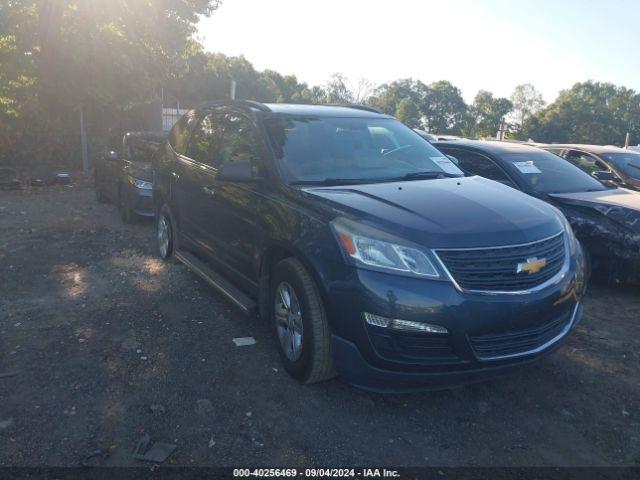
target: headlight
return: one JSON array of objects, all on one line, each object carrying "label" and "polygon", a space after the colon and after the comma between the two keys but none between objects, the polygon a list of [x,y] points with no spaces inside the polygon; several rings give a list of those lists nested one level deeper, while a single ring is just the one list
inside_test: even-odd
[{"label": "headlight", "polygon": [[152,182],[147,181],[139,179],[136,178],[129,175],[127,178],[130,184],[136,187],[137,188],[145,190],[151,190],[152,188]]},{"label": "headlight", "polygon": [[367,268],[415,276],[433,278],[441,278],[440,274],[426,253],[389,234],[344,218],[340,217],[331,222],[342,249],[345,254],[355,265]]}]

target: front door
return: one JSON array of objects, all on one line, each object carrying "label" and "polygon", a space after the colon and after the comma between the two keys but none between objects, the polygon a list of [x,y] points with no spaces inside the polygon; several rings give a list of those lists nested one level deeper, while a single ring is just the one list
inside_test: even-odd
[{"label": "front door", "polygon": [[[206,216],[201,220],[216,227],[207,229],[209,236],[208,240],[218,260],[224,263],[243,284],[254,282],[256,277],[255,259],[264,235],[263,222],[267,221],[260,216],[264,202],[268,201],[263,191],[267,184],[262,180],[251,182],[233,182],[223,181],[216,178],[209,186],[213,190],[210,207],[206,209]],[[264,163],[266,156],[266,147],[252,120],[244,114],[227,108],[221,110],[218,118],[221,132],[219,147],[216,153],[215,166],[219,171],[233,162],[250,162],[256,177],[261,177],[264,171]]]}]

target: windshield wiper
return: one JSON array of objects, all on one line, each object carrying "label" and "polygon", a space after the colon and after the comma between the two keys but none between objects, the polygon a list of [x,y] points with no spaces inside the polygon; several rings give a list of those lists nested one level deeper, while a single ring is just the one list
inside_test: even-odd
[{"label": "windshield wiper", "polygon": [[326,178],[322,180],[302,180],[291,182],[290,185],[329,185],[327,186],[336,185],[354,185],[370,183],[374,183],[377,181],[374,179],[369,179],[339,178]]},{"label": "windshield wiper", "polygon": [[464,176],[457,174],[452,174],[447,172],[441,171],[425,171],[421,172],[414,172],[398,177],[397,177],[392,180],[409,180],[432,179],[436,179],[444,177],[451,178],[458,178]]}]

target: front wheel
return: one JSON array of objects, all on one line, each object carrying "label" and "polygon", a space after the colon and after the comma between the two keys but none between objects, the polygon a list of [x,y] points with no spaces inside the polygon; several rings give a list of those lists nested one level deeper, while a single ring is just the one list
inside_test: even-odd
[{"label": "front wheel", "polygon": [[278,342],[278,348],[283,365],[290,375],[303,383],[310,384],[322,381],[335,376],[331,348],[331,336],[323,303],[315,282],[301,262],[294,258],[287,258],[276,265],[272,279],[271,297],[272,301],[272,319]]},{"label": "front wheel", "polygon": [[175,245],[174,228],[174,224],[168,207],[165,204],[160,210],[157,217],[157,235],[158,251],[161,258],[168,260],[173,256]]}]

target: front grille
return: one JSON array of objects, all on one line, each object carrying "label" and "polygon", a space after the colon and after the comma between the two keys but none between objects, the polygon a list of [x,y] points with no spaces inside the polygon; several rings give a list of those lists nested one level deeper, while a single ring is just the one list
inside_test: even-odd
[{"label": "front grille", "polygon": [[[437,254],[453,278],[462,289],[470,291],[481,291],[514,292],[527,290],[538,286],[552,278],[562,270],[566,255],[564,243],[564,237],[562,233],[553,237],[525,245],[476,249],[452,250],[437,250]],[[518,264],[533,258],[546,259],[546,266],[536,273],[521,272],[517,273]]]},{"label": "front grille", "polygon": [[491,359],[522,354],[533,351],[549,342],[561,334],[572,320],[573,312],[569,312],[547,323],[524,329],[473,336],[469,337],[473,349],[477,357],[481,359]]}]

